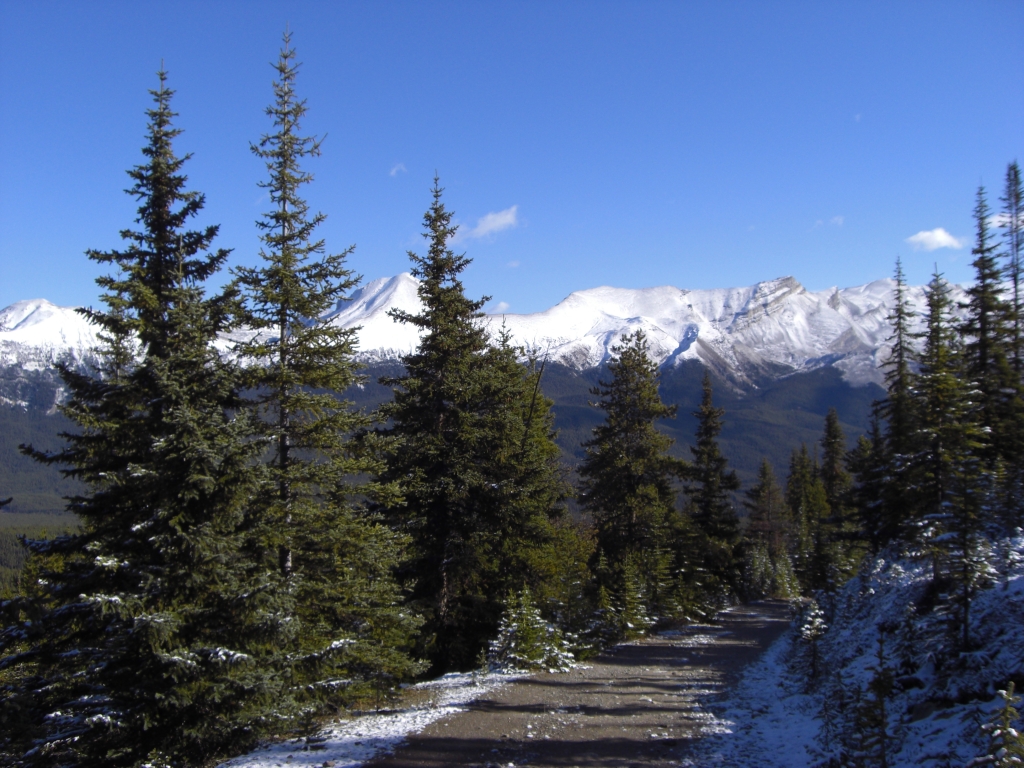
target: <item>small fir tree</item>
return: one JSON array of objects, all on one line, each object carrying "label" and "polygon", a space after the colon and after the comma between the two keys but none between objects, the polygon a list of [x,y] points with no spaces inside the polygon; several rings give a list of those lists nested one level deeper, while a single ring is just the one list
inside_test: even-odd
[{"label": "small fir tree", "polygon": [[978,766],[993,766],[997,768],[1013,768],[1024,765],[1024,733],[1016,725],[1020,719],[1020,714],[1016,708],[1020,703],[1020,697],[1014,695],[1014,682],[1010,681],[1006,689],[997,691],[1002,703],[994,712],[989,722],[982,725],[981,730],[988,743],[985,754],[974,759],[968,764],[970,768]]},{"label": "small fir tree", "polygon": [[810,678],[815,681],[819,674],[819,658],[818,643],[824,636],[828,629],[823,612],[816,601],[811,600],[805,608],[800,628],[800,639],[808,646],[811,661],[810,668]]},{"label": "small fir tree", "polygon": [[491,642],[487,658],[490,668],[505,671],[531,671],[540,669],[552,671],[567,671],[575,665],[575,659],[567,641],[558,628],[544,620],[534,603],[529,588],[525,587],[517,593],[509,592],[496,639]]}]

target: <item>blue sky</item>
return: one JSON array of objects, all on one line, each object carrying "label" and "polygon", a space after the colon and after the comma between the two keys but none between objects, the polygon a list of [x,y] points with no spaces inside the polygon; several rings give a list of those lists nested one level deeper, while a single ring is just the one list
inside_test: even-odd
[{"label": "blue sky", "polygon": [[[306,197],[329,218],[322,231],[332,251],[357,244],[350,265],[369,280],[409,270],[407,249],[421,249],[420,227],[435,169],[464,232],[459,246],[474,260],[463,280],[471,296],[489,295],[515,313],[542,310],[576,290],[599,285],[723,288],[791,274],[811,289],[854,285],[890,275],[900,254],[911,282],[925,282],[934,262],[955,282],[970,280],[971,209],[979,183],[997,206],[1007,162],[1024,157],[1024,4],[1018,0],[963,2],[366,2],[0,2],[0,308],[20,299],[43,297],[60,304],[94,304],[96,268],[82,251],[115,247],[135,215],[125,170],[140,162],[149,97],[162,59],[177,93],[178,152],[195,154],[187,167],[192,187],[207,194],[204,222],[221,224],[220,246],[234,248],[233,264],[255,264],[258,250],[254,222],[266,205],[257,186],[265,171],[248,146],[270,127],[265,114],[281,32],[290,24],[302,67],[298,88],[309,104],[306,131],[327,137]],[[968,246],[928,250],[906,239],[941,228]]]}]

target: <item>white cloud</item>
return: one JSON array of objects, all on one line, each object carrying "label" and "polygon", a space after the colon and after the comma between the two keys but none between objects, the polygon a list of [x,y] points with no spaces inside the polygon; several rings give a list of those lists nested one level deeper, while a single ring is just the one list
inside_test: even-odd
[{"label": "white cloud", "polygon": [[921,250],[932,251],[943,248],[959,249],[964,246],[965,240],[956,238],[943,228],[940,227],[929,231],[921,231],[910,237],[906,238],[906,242],[912,245],[915,250]]},{"label": "white cloud", "polygon": [[830,219],[830,224],[841,227],[844,222],[844,216],[840,215],[836,215]]},{"label": "white cloud", "polygon": [[403,173],[407,172],[407,170],[403,163],[396,163],[391,169],[389,173],[390,176],[394,177],[398,175],[398,173]]},{"label": "white cloud", "polygon": [[510,228],[518,226],[517,205],[513,205],[509,208],[501,211],[489,213],[477,220],[477,226],[463,235],[468,238],[482,238]]},{"label": "white cloud", "polygon": [[499,302],[490,309],[490,314],[501,314],[506,312],[511,306],[506,302],[502,301]]}]

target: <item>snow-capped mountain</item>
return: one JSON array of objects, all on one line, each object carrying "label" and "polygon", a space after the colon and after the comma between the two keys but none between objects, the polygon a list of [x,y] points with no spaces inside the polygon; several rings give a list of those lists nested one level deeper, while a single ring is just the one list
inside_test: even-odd
[{"label": "snow-capped mountain", "polygon": [[[504,323],[515,341],[541,356],[582,370],[606,362],[622,335],[641,328],[649,339],[652,356],[662,365],[673,365],[685,360],[699,360],[737,382],[749,382],[763,376],[775,377],[830,365],[837,367],[850,384],[881,383],[880,365],[889,353],[886,340],[891,333],[887,317],[892,308],[894,283],[890,278],[851,288],[809,292],[790,276],[747,287],[693,291],[668,286],[640,289],[602,287],[575,292],[549,310],[530,314],[489,315],[485,321],[492,333]],[[395,323],[386,312],[393,306],[415,313],[419,308],[415,279],[405,274],[368,283],[331,316],[345,327],[360,326],[360,349],[371,358],[391,358],[413,349],[417,340],[416,329]],[[921,310],[924,306],[924,287],[912,287],[908,291],[912,303]],[[954,288],[954,299],[961,298],[959,288]]]},{"label": "snow-capped mountain", "polygon": [[[641,328],[649,338],[652,355],[664,366],[698,359],[739,385],[830,365],[838,368],[849,383],[856,385],[882,381],[879,366],[889,352],[886,343],[890,330],[886,319],[893,305],[893,280],[886,279],[851,288],[810,292],[790,276],[746,287],[708,290],[688,290],[667,286],[639,289],[601,287],[575,292],[547,311],[529,314],[488,315],[484,321],[493,334],[504,323],[515,341],[540,356],[582,370],[606,362],[622,335]],[[60,358],[76,364],[87,360],[97,342],[95,329],[76,311],[38,299],[15,303],[0,312],[0,378],[6,385],[0,395],[18,402],[9,385],[28,373],[47,371]],[[358,326],[361,355],[369,361],[391,360],[414,349],[418,336],[415,327],[396,323],[387,313],[393,307],[416,313],[420,307],[415,278],[405,273],[368,282],[326,317],[344,327]],[[909,288],[910,301],[919,309],[924,308],[923,287]]]}]

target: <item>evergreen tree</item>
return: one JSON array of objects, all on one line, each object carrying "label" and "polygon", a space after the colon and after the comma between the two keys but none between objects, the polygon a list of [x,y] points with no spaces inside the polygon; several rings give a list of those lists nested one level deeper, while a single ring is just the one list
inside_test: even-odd
[{"label": "evergreen tree", "polygon": [[791,519],[784,495],[778,484],[771,466],[767,459],[763,459],[759,471],[757,484],[747,491],[744,506],[749,510],[748,523],[745,534],[749,543],[745,548],[745,591],[749,597],[796,597],[800,591],[795,582],[789,552]]},{"label": "evergreen tree", "polygon": [[1016,387],[1006,352],[1010,333],[1007,323],[1009,308],[1002,296],[1001,273],[997,255],[998,246],[990,230],[991,212],[986,201],[984,188],[979,188],[974,213],[976,224],[976,242],[972,252],[974,256],[975,283],[966,290],[970,300],[963,307],[967,314],[960,331],[965,340],[963,351],[964,371],[977,391],[978,419],[987,437],[983,452],[990,467],[998,455],[1006,456],[1009,443],[1016,442],[1008,433],[1008,415],[1012,405],[1008,396],[1019,388],[1019,381]]},{"label": "evergreen tree", "polygon": [[[82,522],[82,532],[33,544],[36,578],[31,594],[7,610],[19,614],[0,639],[1,667],[31,666],[20,700],[31,702],[31,726],[17,736],[28,749],[20,758],[23,765],[117,766],[194,764],[250,746],[272,724],[276,727],[290,715],[286,675],[278,648],[288,642],[287,601],[244,554],[241,530],[260,474],[248,419],[239,410],[239,370],[216,354],[215,339],[232,327],[236,298],[233,286],[207,299],[201,285],[224,264],[228,251],[209,251],[218,229],[188,230],[185,225],[203,208],[204,196],[186,189],[185,158],[174,155],[171,98],[164,71],[159,73],[142,165],[130,170],[140,229],[121,232],[128,245],[124,251],[88,252],[91,260],[114,266],[118,273],[98,279],[107,309],[83,312],[101,331],[102,368],[94,374],[59,369],[70,394],[63,411],[80,430],[62,435],[67,447],[54,454],[32,454],[84,483],[86,490],[68,505]],[[27,639],[30,650],[17,656],[9,652]]]},{"label": "evergreen tree", "polygon": [[[380,463],[368,452],[355,450],[352,433],[369,426],[369,419],[339,397],[359,380],[355,361],[356,329],[343,329],[324,318],[358,283],[344,261],[352,249],[329,255],[315,232],[326,216],[312,213],[299,191],[314,178],[301,168],[304,159],[320,155],[321,140],[299,134],[307,104],[294,92],[298,65],[287,32],[276,66],[275,101],[267,110],[275,129],[251,149],[266,165],[270,177],[259,185],[268,192],[271,208],[258,223],[263,266],[237,270],[247,297],[246,326],[256,333],[239,350],[248,362],[247,377],[263,443],[269,447],[267,479],[250,518],[251,540],[259,559],[276,570],[281,590],[294,598],[297,647],[290,650],[296,663],[295,686],[322,697],[336,698],[347,689],[371,681],[376,688],[392,686],[417,668],[404,654],[417,623],[399,605],[399,591],[393,575],[405,541],[356,506],[356,497],[386,493],[390,490],[353,480],[381,470]],[[348,686],[340,687],[330,681],[348,679]]]},{"label": "evergreen tree", "polygon": [[1006,398],[1005,427],[1002,431],[1002,464],[999,468],[999,520],[1002,537],[1008,537],[1019,527],[1024,526],[1024,299],[1022,281],[1024,274],[1024,188],[1018,163],[1012,162],[1007,169],[1001,223],[1004,233],[1004,278],[1011,288],[1007,303],[1008,346],[1007,354],[1012,370],[1003,393]]},{"label": "evergreen tree", "polygon": [[859,519],[860,528],[867,540],[872,553],[876,554],[888,544],[899,537],[902,527],[898,503],[891,503],[893,496],[889,488],[895,482],[889,472],[892,465],[880,423],[877,406],[873,412],[867,435],[860,436],[856,446],[847,455],[847,464],[854,478],[850,499]]},{"label": "evergreen tree", "polygon": [[989,722],[981,726],[983,734],[988,738],[988,744],[985,755],[975,758],[968,764],[970,768],[981,766],[993,766],[997,768],[1013,768],[1024,765],[1024,733],[1014,725],[1021,719],[1016,707],[1020,702],[1020,697],[1014,695],[1014,682],[1010,681],[1006,689],[997,692],[1003,703],[995,712]]},{"label": "evergreen tree", "polygon": [[931,553],[937,576],[945,559],[949,566],[949,574],[955,584],[957,616],[954,621],[962,648],[969,647],[969,610],[972,599],[987,569],[983,553],[983,537],[991,501],[991,483],[982,461],[983,431],[977,419],[981,409],[974,404],[974,392],[964,380],[962,363],[956,348],[958,340],[950,319],[951,305],[948,286],[937,272],[929,285],[927,295],[928,319],[918,385],[919,438],[921,447],[913,467],[923,515],[918,522],[918,541]]},{"label": "evergreen tree", "polygon": [[818,518],[813,534],[814,542],[815,579],[817,587],[831,591],[842,585],[853,572],[860,557],[859,527],[848,501],[851,488],[851,478],[845,467],[846,457],[845,438],[835,409],[831,408],[826,416],[823,436],[821,440],[822,458],[819,474],[828,512],[826,516]]},{"label": "evergreen tree", "polygon": [[[894,305],[887,318],[893,333],[889,336],[890,353],[883,365],[887,397],[880,403],[877,415],[885,422],[884,443],[873,440],[869,465],[861,463],[860,472],[876,476],[890,477],[890,481],[884,484],[882,495],[871,501],[872,509],[862,508],[871,518],[868,530],[869,539],[875,551],[904,534],[908,521],[914,517],[912,510],[914,499],[909,490],[911,483],[907,475],[909,463],[916,450],[913,440],[916,433],[915,395],[915,366],[917,357],[911,325],[916,314],[909,300],[901,261],[898,257],[895,272]],[[861,483],[861,488],[874,487],[873,482]]]},{"label": "evergreen tree", "polygon": [[675,509],[675,491],[672,481],[684,472],[685,463],[666,454],[673,441],[658,431],[655,425],[658,420],[674,417],[676,409],[663,403],[658,392],[658,367],[649,357],[647,339],[641,330],[622,337],[621,343],[613,348],[614,357],[610,362],[611,381],[602,381],[590,392],[602,398],[594,405],[605,412],[605,422],[594,429],[593,437],[585,443],[586,456],[580,468],[582,504],[594,516],[598,547],[607,560],[612,583],[603,583],[614,593],[623,588],[624,571],[627,561],[652,557],[659,562],[648,563],[639,577],[643,580],[642,591],[649,595],[658,592],[668,554],[663,547]]},{"label": "evergreen tree", "polygon": [[385,452],[387,467],[378,475],[383,482],[397,482],[405,501],[388,506],[392,519],[413,537],[413,549],[405,573],[413,583],[413,605],[427,616],[420,646],[437,671],[472,668],[489,639],[495,637],[506,593],[531,585],[543,591],[539,575],[557,539],[553,526],[568,490],[557,464],[557,447],[553,444],[550,402],[539,393],[539,370],[530,370],[517,363],[518,351],[503,334],[493,348],[481,323],[483,301],[468,300],[458,277],[470,261],[448,248],[456,230],[441,200],[442,190],[435,179],[432,204],[424,218],[428,251],[424,257],[410,252],[423,309],[418,315],[392,309],[391,316],[422,331],[418,350],[403,358],[406,371],[402,377],[382,380],[395,388],[394,400],[382,409],[382,417],[391,420]]},{"label": "evergreen tree", "polygon": [[487,659],[490,667],[504,671],[531,671],[535,670],[568,671],[576,662],[566,640],[559,629],[543,619],[535,605],[528,587],[524,587],[518,594],[509,593],[497,636],[490,644]]},{"label": "evergreen tree", "polygon": [[705,562],[707,568],[726,589],[735,590],[737,585],[739,530],[738,519],[728,494],[739,489],[740,483],[734,471],[727,469],[728,460],[721,454],[717,439],[722,429],[723,409],[714,406],[710,374],[705,371],[702,383],[702,403],[694,414],[698,420],[695,445],[690,448],[693,457],[692,468],[683,487],[689,499],[690,515],[706,537]]},{"label": "evergreen tree", "polygon": [[792,547],[794,568],[804,592],[826,587],[819,570],[818,547],[821,526],[829,515],[826,493],[815,462],[813,462],[805,444],[792,453],[786,489],[786,499],[794,524],[794,539]]},{"label": "evergreen tree", "polygon": [[866,695],[861,698],[854,714],[854,725],[858,736],[855,747],[848,756],[852,764],[866,768],[888,768],[892,763],[895,740],[890,730],[887,700],[892,697],[896,687],[895,674],[887,662],[884,633],[879,631],[875,664],[866,668],[873,674],[867,685]]},{"label": "evergreen tree", "polygon": [[1003,203],[1002,220],[1001,224],[1004,230],[1005,252],[1004,276],[1010,285],[1009,310],[1010,332],[1009,356],[1019,381],[1024,378],[1024,292],[1024,260],[1024,188],[1019,165],[1015,160],[1007,168],[1004,194],[1001,199]]}]

